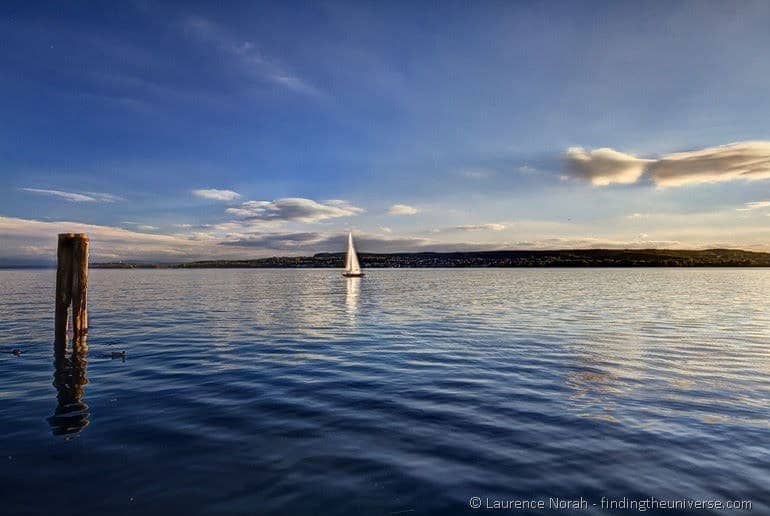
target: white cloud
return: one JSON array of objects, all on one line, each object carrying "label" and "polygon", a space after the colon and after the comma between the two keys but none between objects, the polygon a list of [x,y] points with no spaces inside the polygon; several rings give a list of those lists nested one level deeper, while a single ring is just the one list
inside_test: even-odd
[{"label": "white cloud", "polygon": [[321,202],[303,198],[284,198],[271,201],[246,201],[239,206],[227,209],[227,213],[246,220],[316,222],[326,219],[356,215],[362,213],[363,209],[342,200],[332,200]]},{"label": "white cloud", "polygon": [[50,189],[28,188],[22,188],[20,190],[36,194],[45,195],[61,198],[69,202],[115,202],[125,199],[111,194],[95,192],[88,192],[80,193],[63,191]]},{"label": "white cloud", "polygon": [[417,214],[420,210],[414,207],[408,205],[402,204],[394,204],[388,210],[389,215],[412,215]]},{"label": "white cloud", "polygon": [[770,141],[748,141],[684,152],[668,154],[656,159],[644,159],[607,148],[588,151],[579,147],[574,147],[567,150],[566,157],[569,171],[576,176],[586,179],[597,185],[608,185],[614,183],[627,184],[636,183],[646,171],[654,183],[662,188],[695,184],[743,180],[751,181],[765,179],[770,179]]},{"label": "white cloud", "polygon": [[743,207],[739,208],[736,208],[736,211],[751,211],[770,207],[770,201],[758,201],[752,202],[745,203]]},{"label": "white cloud", "polygon": [[390,234],[391,232],[392,234],[392,229],[389,227],[383,226],[379,226],[379,228],[382,232]]},{"label": "white cloud", "polygon": [[500,231],[505,230],[507,226],[503,224],[497,223],[483,223],[485,224],[462,225],[455,227],[455,229],[463,231]]},{"label": "white cloud", "polygon": [[609,148],[602,148],[591,151],[587,151],[581,147],[572,147],[567,150],[566,158],[570,171],[581,178],[588,180],[595,185],[605,186],[613,183],[626,184],[634,183],[642,176],[646,165],[652,161],[640,159],[632,155],[619,152]]},{"label": "white cloud", "polygon": [[231,201],[239,198],[242,196],[235,191],[223,189],[197,189],[192,192],[195,196],[207,199],[222,201]]}]

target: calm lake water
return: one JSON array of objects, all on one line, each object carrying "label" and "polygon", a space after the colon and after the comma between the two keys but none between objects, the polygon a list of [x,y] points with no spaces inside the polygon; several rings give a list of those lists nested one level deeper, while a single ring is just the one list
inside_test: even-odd
[{"label": "calm lake water", "polygon": [[[770,514],[770,270],[645,269],[599,270],[476,269],[472,270],[371,270],[363,280],[344,280],[336,270],[243,270],[91,271],[89,352],[62,363],[56,379],[52,343],[54,271],[0,271],[0,513],[73,515],[172,514],[420,514],[491,513],[468,508],[469,498],[511,499],[588,498],[589,509],[552,514],[631,514],[591,506],[604,498],[630,498],[752,500],[754,514]],[[667,511],[671,514],[736,514],[742,511]],[[126,350],[125,360],[111,358],[110,352]]]}]

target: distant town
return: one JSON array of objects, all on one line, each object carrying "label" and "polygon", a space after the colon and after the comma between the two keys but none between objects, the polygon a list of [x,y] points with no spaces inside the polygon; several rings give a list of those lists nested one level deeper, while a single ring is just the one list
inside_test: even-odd
[{"label": "distant town", "polygon": [[[473,268],[496,267],[770,267],[770,253],[725,249],[693,250],[663,250],[659,249],[629,250],[594,249],[590,250],[497,251],[473,252],[444,252],[394,253],[387,254],[361,253],[359,257],[364,268]],[[91,268],[301,268],[343,268],[344,253],[320,253],[312,256],[288,256],[241,260],[212,260],[177,263],[152,263],[130,262],[92,263]]]}]

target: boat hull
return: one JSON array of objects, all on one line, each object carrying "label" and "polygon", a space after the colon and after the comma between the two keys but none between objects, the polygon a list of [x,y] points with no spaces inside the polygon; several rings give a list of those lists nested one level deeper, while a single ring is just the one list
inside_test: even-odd
[{"label": "boat hull", "polygon": [[351,278],[356,277],[363,277],[364,275],[364,273],[355,273],[343,272],[341,276]]}]

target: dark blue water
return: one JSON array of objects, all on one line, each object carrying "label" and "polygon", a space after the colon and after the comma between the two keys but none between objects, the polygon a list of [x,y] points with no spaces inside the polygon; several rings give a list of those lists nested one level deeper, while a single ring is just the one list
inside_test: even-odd
[{"label": "dark blue water", "polygon": [[[634,514],[597,508],[601,499],[751,500],[754,514],[770,514],[770,270],[657,269],[653,270],[377,270],[361,280],[345,280],[331,270],[91,271],[89,348],[54,362],[52,339],[53,271],[0,271],[0,514],[114,515],[131,514],[450,514],[502,512],[468,507],[471,497],[496,500],[586,497],[590,505],[583,511],[512,511],[518,514]],[[648,514],[739,514],[747,511],[675,510]],[[125,361],[109,354],[125,350]]]}]

